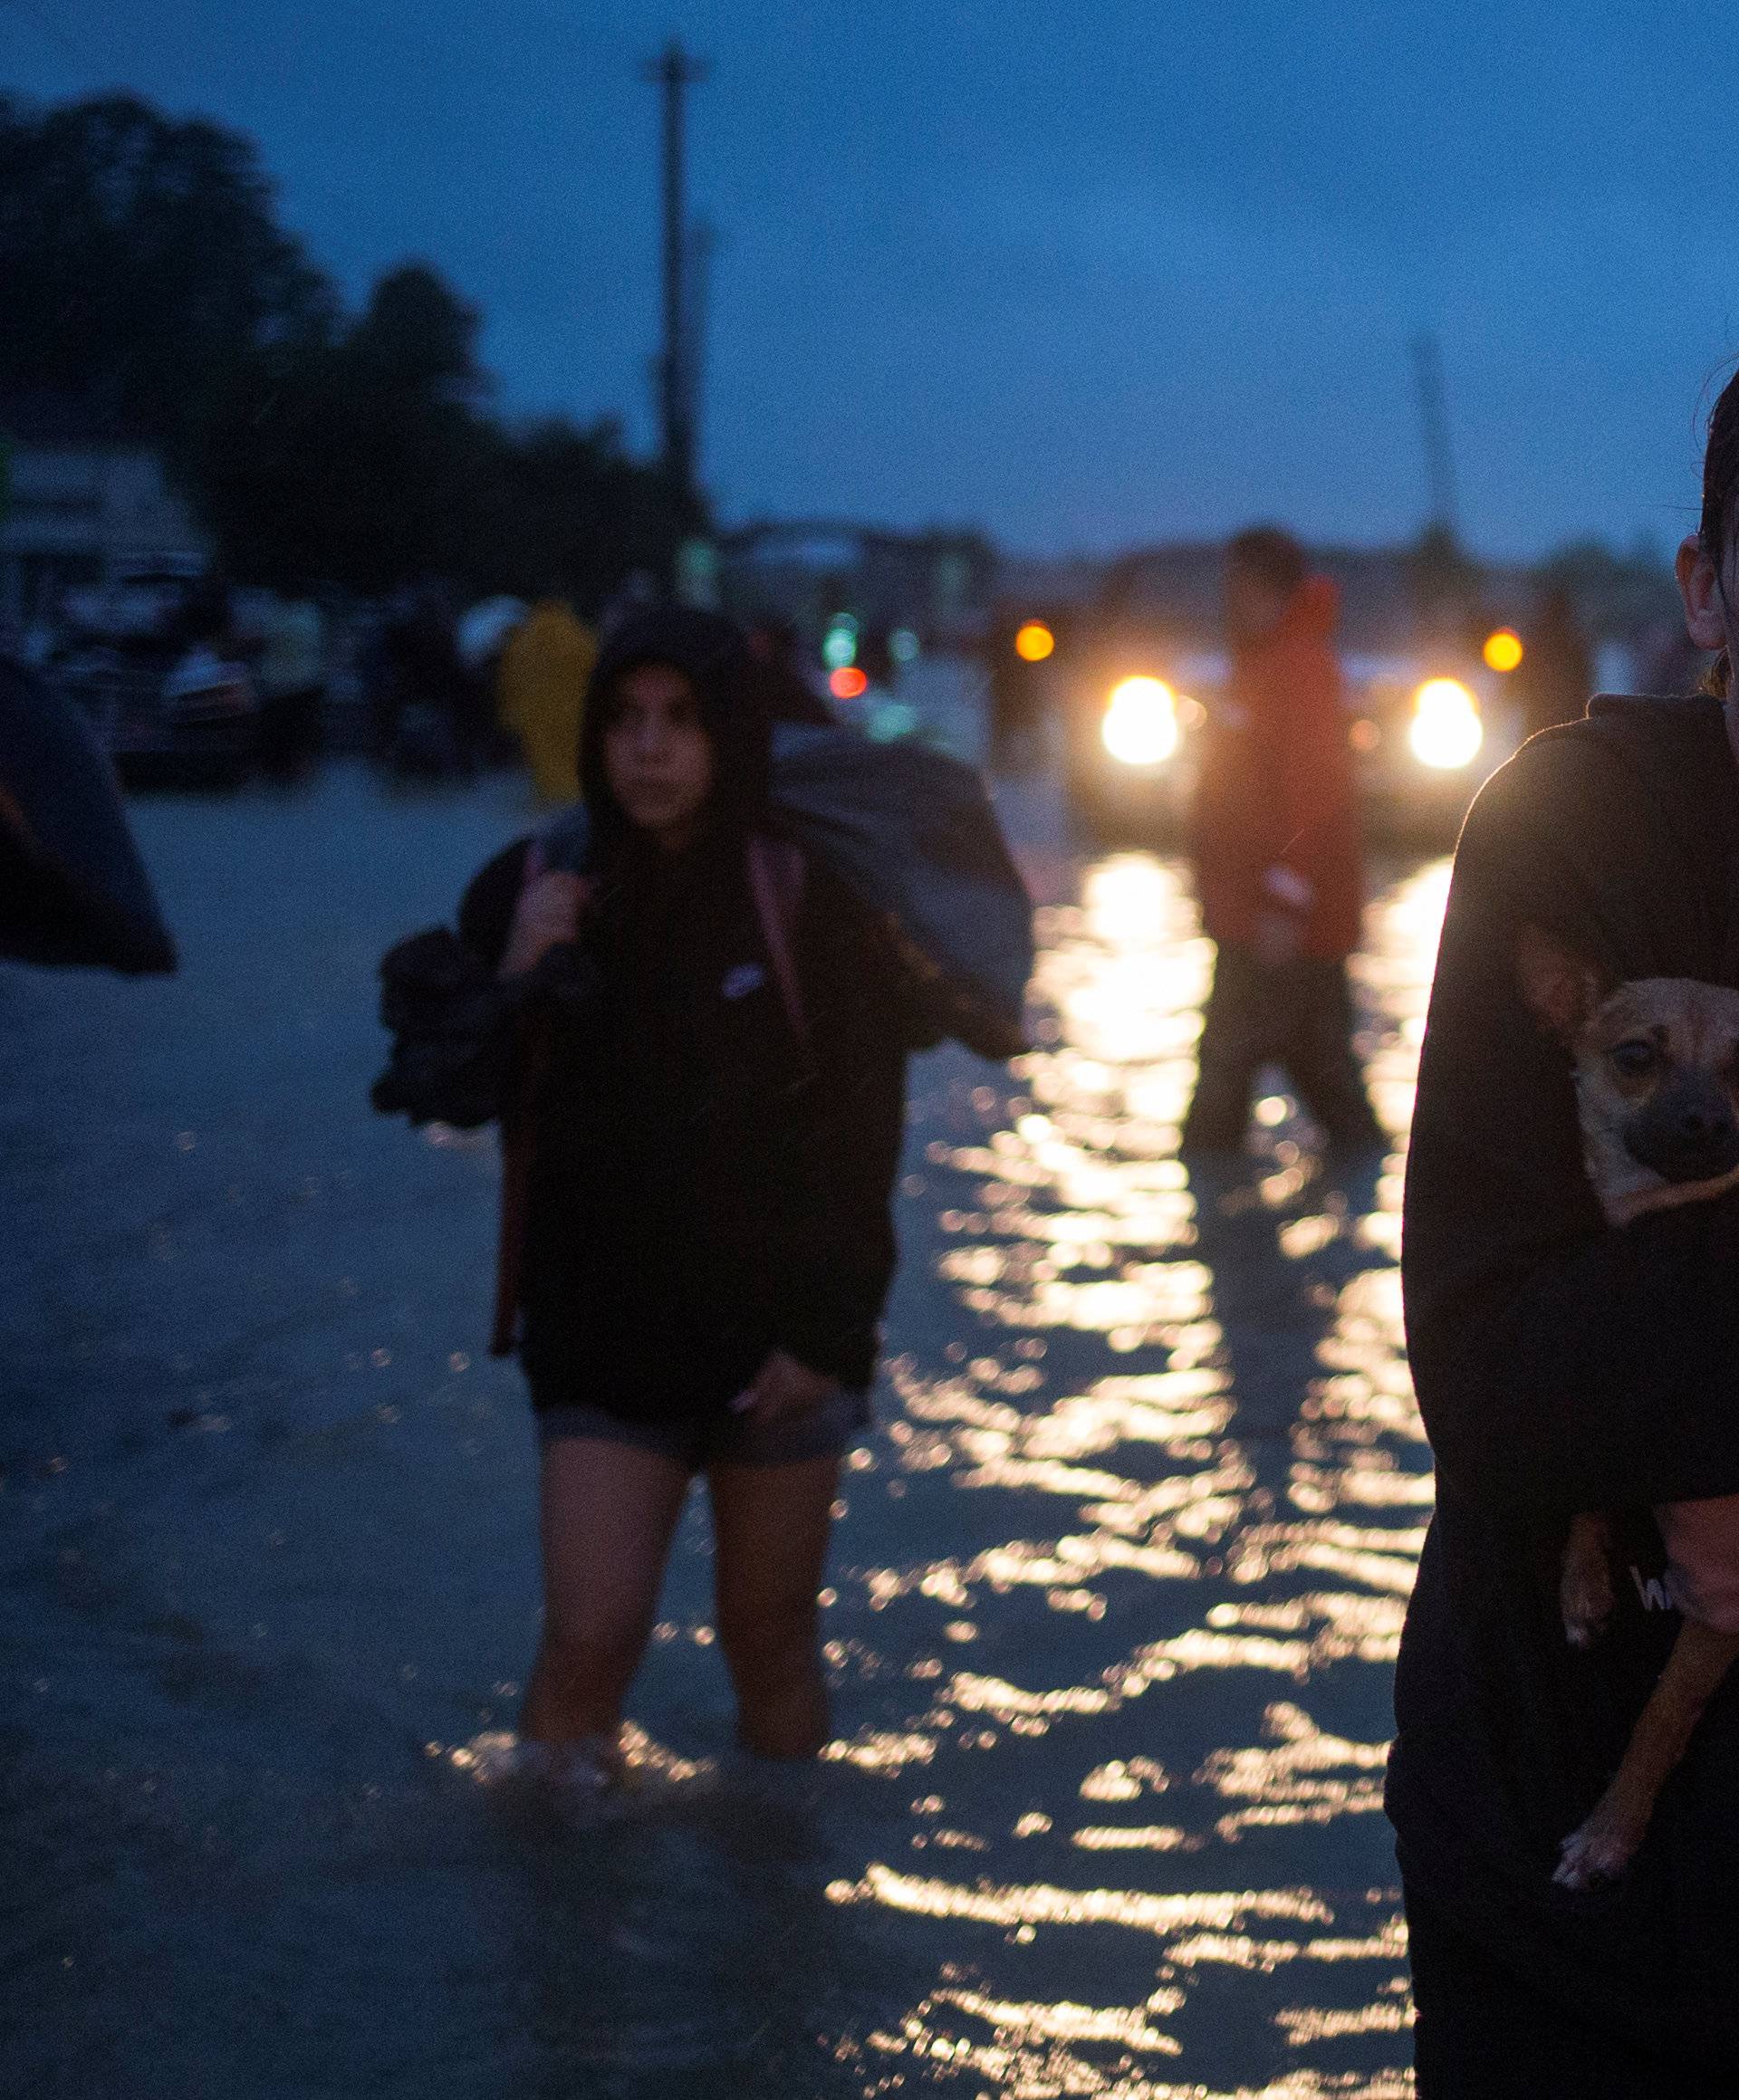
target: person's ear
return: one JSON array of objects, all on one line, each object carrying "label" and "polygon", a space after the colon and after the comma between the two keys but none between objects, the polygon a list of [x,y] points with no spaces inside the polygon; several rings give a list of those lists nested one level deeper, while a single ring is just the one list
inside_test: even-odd
[{"label": "person's ear", "polygon": [[1676,559],[1676,575],[1684,604],[1687,635],[1700,648],[1716,652],[1728,645],[1720,580],[1715,566],[1705,549],[1700,535],[1693,533],[1681,542]]},{"label": "person's ear", "polygon": [[1547,1029],[1566,1043],[1573,1045],[1609,991],[1600,971],[1537,924],[1527,923],[1518,930],[1514,962],[1524,1002]]}]

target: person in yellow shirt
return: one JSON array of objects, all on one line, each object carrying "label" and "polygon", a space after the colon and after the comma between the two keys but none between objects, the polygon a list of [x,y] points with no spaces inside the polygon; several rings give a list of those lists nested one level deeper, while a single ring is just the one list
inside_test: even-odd
[{"label": "person in yellow shirt", "polygon": [[517,736],[532,773],[536,798],[546,803],[568,803],[579,799],[578,760],[584,694],[599,649],[596,637],[562,598],[552,595],[540,599],[508,638],[501,652],[497,674],[497,714],[503,725]]}]

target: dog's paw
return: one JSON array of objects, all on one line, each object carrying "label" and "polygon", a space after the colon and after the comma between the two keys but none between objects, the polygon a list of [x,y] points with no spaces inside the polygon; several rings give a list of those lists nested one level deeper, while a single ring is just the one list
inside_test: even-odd
[{"label": "dog's paw", "polygon": [[1560,1863],[1552,1877],[1557,1885],[1582,1891],[1599,1883],[1617,1879],[1625,1871],[1641,1842],[1644,1831],[1629,1818],[1606,1809],[1603,1804],[1578,1830],[1561,1843]]},{"label": "dog's paw", "polygon": [[1561,1585],[1560,1604],[1567,1641],[1577,1649],[1590,1649],[1605,1631],[1617,1604],[1609,1572],[1603,1559],[1587,1560],[1566,1568]]}]

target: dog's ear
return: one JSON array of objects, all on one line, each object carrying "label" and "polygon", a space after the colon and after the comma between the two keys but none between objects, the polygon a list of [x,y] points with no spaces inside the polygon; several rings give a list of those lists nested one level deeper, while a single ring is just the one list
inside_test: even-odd
[{"label": "dog's ear", "polygon": [[1523,997],[1532,1012],[1552,1033],[1571,1045],[1605,998],[1608,987],[1600,972],[1554,935],[1534,923],[1523,924],[1516,939],[1515,966]]}]

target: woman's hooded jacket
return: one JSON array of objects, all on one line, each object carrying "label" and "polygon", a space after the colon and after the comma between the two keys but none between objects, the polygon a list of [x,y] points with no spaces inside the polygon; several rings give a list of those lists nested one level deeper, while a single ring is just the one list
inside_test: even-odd
[{"label": "woman's hooded jacket", "polygon": [[[637,618],[611,638],[598,659],[585,712],[579,770],[590,828],[588,905],[576,956],[524,1020],[513,1127],[530,1149],[518,1299],[521,1354],[539,1406],[581,1398],[630,1419],[682,1418],[728,1405],[775,1347],[851,1387],[869,1384],[895,1251],[889,1201],[901,1139],[907,1030],[898,975],[877,927],[824,869],[795,860],[785,932],[802,1012],[793,1018],[749,872],[751,840],[765,838],[770,714],[781,702],[729,620],[674,609]],[[614,689],[627,671],[651,660],[675,666],[694,684],[715,752],[715,786],[700,839],[682,856],[668,857],[629,824],[608,785],[603,752]],[[526,839],[495,858],[472,882],[460,910],[460,941],[492,972],[499,964],[533,845]]]}]

